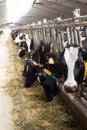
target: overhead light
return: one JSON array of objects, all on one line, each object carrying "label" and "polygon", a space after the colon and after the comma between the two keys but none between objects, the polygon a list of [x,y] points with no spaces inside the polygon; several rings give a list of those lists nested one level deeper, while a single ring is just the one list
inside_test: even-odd
[{"label": "overhead light", "polygon": [[35,0],[25,0],[27,1],[23,0],[6,0],[7,12],[8,23],[9,22],[16,22],[17,21],[28,12],[30,8],[31,8],[34,1]]}]

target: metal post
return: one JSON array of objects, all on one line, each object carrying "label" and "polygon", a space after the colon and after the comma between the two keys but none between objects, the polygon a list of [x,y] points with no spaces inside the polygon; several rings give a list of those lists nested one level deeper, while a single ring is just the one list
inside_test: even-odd
[{"label": "metal post", "polygon": [[74,31],[75,43],[76,44],[78,45],[78,38],[77,31],[74,27]]},{"label": "metal post", "polygon": [[78,39],[78,44],[82,47],[81,35],[79,28],[77,31]]},{"label": "metal post", "polygon": [[70,28],[71,34],[71,43],[75,43],[74,38],[74,34],[73,30],[74,32],[73,27]]},{"label": "metal post", "polygon": [[66,29],[67,32],[68,44],[72,43],[71,42],[70,34],[70,30],[69,29],[71,28],[67,27],[67,31]]},{"label": "metal post", "polygon": [[61,48],[63,51],[64,45],[64,33],[62,29],[60,33],[61,37]]}]

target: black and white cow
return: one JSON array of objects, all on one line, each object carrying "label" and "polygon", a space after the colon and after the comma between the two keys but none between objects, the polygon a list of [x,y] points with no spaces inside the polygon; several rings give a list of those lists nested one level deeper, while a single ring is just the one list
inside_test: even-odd
[{"label": "black and white cow", "polygon": [[30,52],[34,51],[34,43],[33,39],[30,39],[28,38],[28,34],[20,33],[22,34],[20,34],[16,37],[15,42],[16,43],[19,45],[18,55],[16,56],[19,58],[21,58],[25,56],[26,52],[30,53]]},{"label": "black and white cow", "polygon": [[26,89],[24,90],[27,90],[27,88],[31,87],[31,86],[37,78],[39,69],[39,64],[31,59],[27,59],[27,60],[24,66],[23,75],[25,78],[24,86]]},{"label": "black and white cow", "polygon": [[31,55],[31,59],[28,58],[24,66],[23,75],[25,78],[25,80],[24,87],[27,88],[31,87],[32,84],[37,78],[40,67],[40,66],[44,66],[44,65],[46,62],[46,56],[45,58],[46,53],[50,52],[51,47],[51,43],[49,44],[45,44],[42,40],[40,44],[38,47],[35,52]]},{"label": "black and white cow", "polygon": [[[67,92],[71,93],[72,92],[76,92],[78,90],[79,86],[83,81],[87,81],[86,70],[87,67],[85,61],[87,61],[87,52],[79,46],[75,44],[71,44],[65,47],[65,48],[62,52],[58,54],[52,53],[46,53],[45,58],[45,64],[42,72],[40,76],[40,81],[45,93],[47,100],[49,101],[53,100],[53,98],[58,92],[58,87],[56,79],[58,79],[60,80],[63,76],[64,80],[64,87],[66,91]],[[50,60],[51,59],[51,62],[47,62]],[[52,61],[53,58],[54,61]]]},{"label": "black and white cow", "polygon": [[21,41],[22,43],[22,41],[25,36],[25,34],[24,33],[20,33],[19,36],[18,34],[14,41],[18,46]]},{"label": "black and white cow", "polygon": [[47,100],[49,101],[53,100],[53,97],[57,95],[58,91],[58,86],[57,82],[59,82],[59,80],[60,80],[62,76],[62,72],[60,66],[61,68],[60,58],[60,54],[53,53],[49,53],[45,56],[47,57],[47,62],[44,66],[44,68],[40,76],[40,82],[44,90]]},{"label": "black and white cow", "polygon": [[67,92],[72,93],[70,92],[75,92],[77,91],[79,86],[83,81],[84,80],[86,80],[86,75],[84,79],[84,77],[85,73],[87,73],[87,72],[85,72],[85,71],[86,66],[84,64],[86,60],[87,62],[87,52],[83,50],[80,46],[73,44],[69,44],[71,45],[66,46],[64,50],[61,55],[61,66],[63,73],[65,82],[64,83],[64,87],[66,91]]},{"label": "black and white cow", "polygon": [[17,30],[13,30],[12,32],[11,30],[11,35],[13,40],[15,40],[15,39],[18,35],[18,31]]}]

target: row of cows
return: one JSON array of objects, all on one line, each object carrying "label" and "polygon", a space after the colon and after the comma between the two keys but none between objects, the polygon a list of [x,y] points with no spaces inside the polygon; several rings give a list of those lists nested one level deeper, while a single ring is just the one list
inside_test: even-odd
[{"label": "row of cows", "polygon": [[24,66],[23,75],[25,77],[25,81],[24,86],[26,89],[32,86],[32,85],[39,76],[41,86],[42,86],[46,96],[47,100],[49,101],[53,100],[53,97],[57,95],[59,86],[59,83],[62,82],[64,88],[67,93],[75,93],[81,90],[82,83],[84,82],[86,88],[87,80],[87,51],[83,48],[78,45],[74,44],[71,43],[71,44],[65,46],[63,50],[63,51],[58,53],[54,52],[54,48],[52,43],[45,43],[42,39],[39,45],[35,51],[34,47],[34,43],[33,39],[29,39],[27,34],[24,34],[22,33],[18,35],[13,39],[17,45],[19,45],[18,57],[22,58],[23,57],[28,53],[26,62]]}]

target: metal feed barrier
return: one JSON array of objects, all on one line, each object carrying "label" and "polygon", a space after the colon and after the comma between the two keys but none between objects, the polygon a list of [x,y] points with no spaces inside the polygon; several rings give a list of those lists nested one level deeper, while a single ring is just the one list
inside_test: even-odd
[{"label": "metal feed barrier", "polygon": [[[40,42],[41,40],[45,40],[43,41],[50,43],[48,42],[52,42],[54,45],[55,52],[56,51],[62,51],[66,44],[74,43],[76,44],[80,44],[78,45],[82,46],[83,39],[86,38],[87,38],[87,15],[83,16],[80,16],[76,17],[72,16],[74,17],[66,19],[57,18],[53,20],[48,20],[44,19],[43,21],[38,21],[37,23],[33,23],[30,25],[22,26],[18,29],[20,33],[21,32],[28,33],[30,38],[33,38],[35,42],[36,47]],[[84,35],[83,37],[81,36]]]}]

